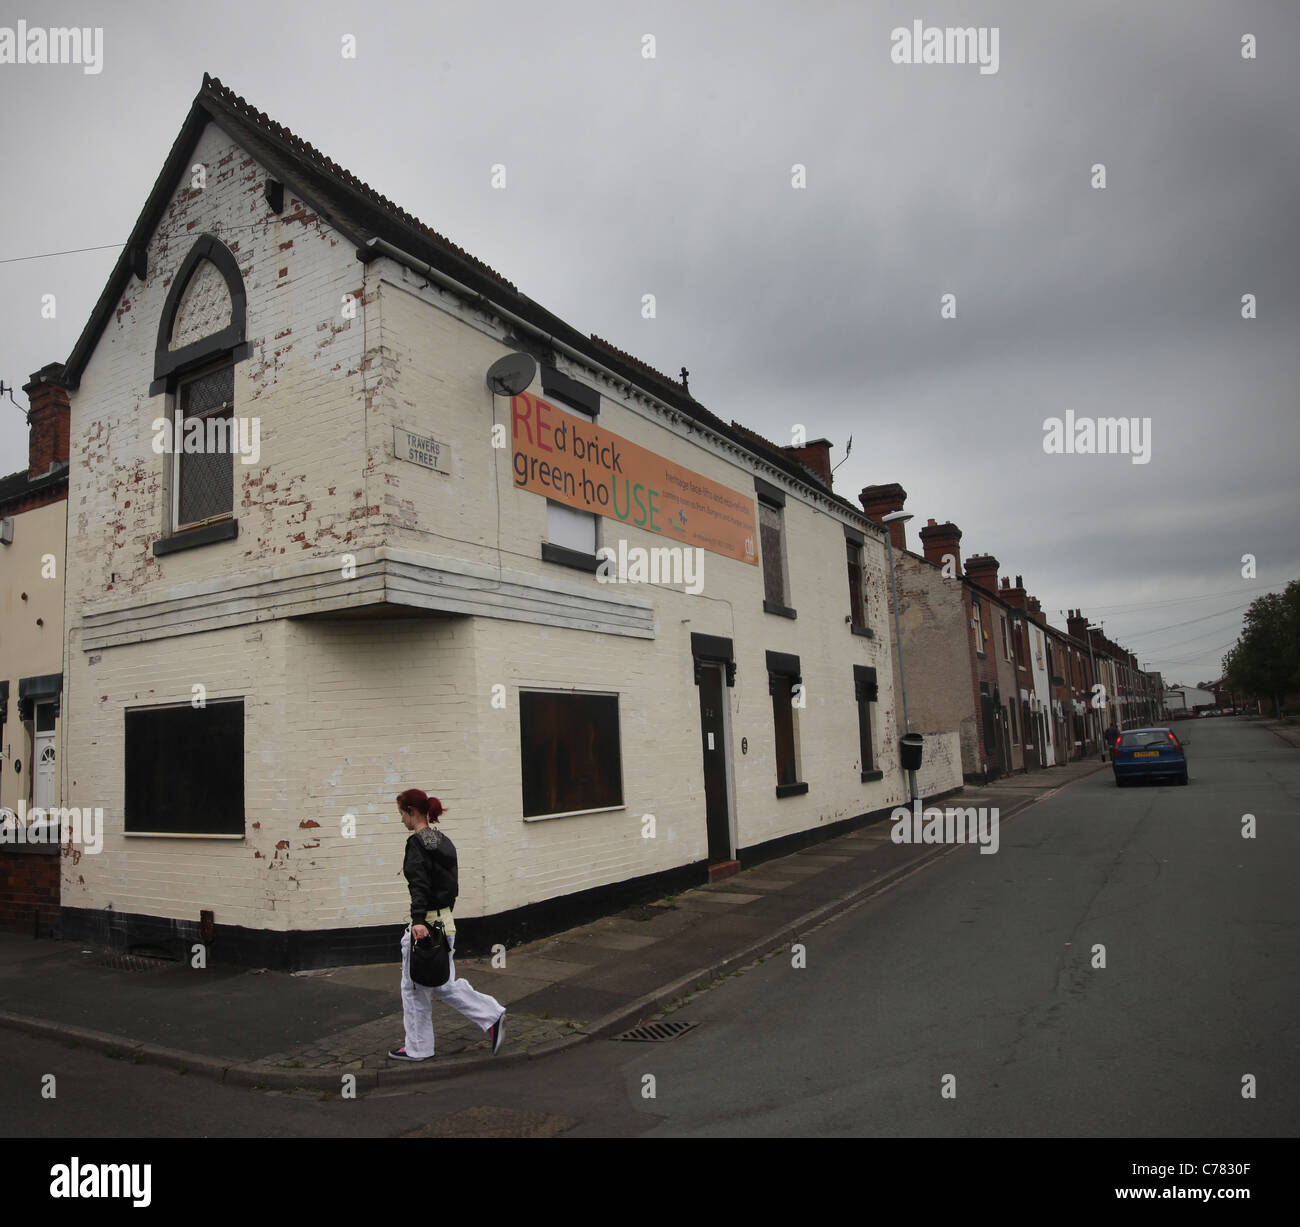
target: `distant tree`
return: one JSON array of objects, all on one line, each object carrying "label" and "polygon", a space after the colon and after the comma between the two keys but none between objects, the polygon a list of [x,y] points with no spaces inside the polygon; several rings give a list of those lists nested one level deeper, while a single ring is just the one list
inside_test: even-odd
[{"label": "distant tree", "polygon": [[1292,580],[1282,594],[1267,594],[1254,600],[1244,615],[1243,632],[1237,643],[1223,658],[1224,679],[1233,691],[1270,701],[1275,716],[1279,714],[1283,697],[1300,693],[1300,580]]}]

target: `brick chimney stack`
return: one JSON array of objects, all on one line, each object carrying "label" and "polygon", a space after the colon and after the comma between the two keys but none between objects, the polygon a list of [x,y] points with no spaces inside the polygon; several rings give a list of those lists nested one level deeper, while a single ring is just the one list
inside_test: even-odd
[{"label": "brick chimney stack", "polygon": [[944,555],[951,555],[953,564],[953,572],[957,577],[962,575],[960,551],[961,530],[955,524],[948,522],[939,524],[931,517],[919,533],[926,559],[940,567],[944,566]]},{"label": "brick chimney stack", "polygon": [[[903,510],[907,495],[905,490],[897,483],[864,487],[858,496],[867,518],[878,524],[882,523],[883,516],[890,513]],[[907,548],[903,521],[896,521],[888,525],[893,548],[903,550]]]},{"label": "brick chimney stack", "polygon": [[70,405],[68,392],[62,381],[64,369],[61,363],[50,363],[31,376],[31,381],[22,389],[29,397],[29,480],[46,475],[52,465],[69,460],[70,430]]},{"label": "brick chimney stack", "polygon": [[811,470],[829,489],[832,485],[832,474],[830,460],[831,442],[824,438],[809,441],[802,447],[786,446],[781,449],[792,459]]},{"label": "brick chimney stack", "polygon": [[1087,643],[1088,638],[1087,627],[1088,621],[1082,614],[1080,610],[1067,611],[1067,630],[1069,635]]},{"label": "brick chimney stack", "polygon": [[999,562],[993,555],[973,555],[966,560],[965,569],[965,574],[968,579],[990,592],[996,592],[998,587],[998,572]]},{"label": "brick chimney stack", "polygon": [[1004,578],[1002,582],[1002,589],[999,594],[1008,605],[1024,610],[1027,608],[1027,595],[1024,588],[1022,576],[1018,575],[1015,578],[1015,586],[1011,585],[1009,578]]}]

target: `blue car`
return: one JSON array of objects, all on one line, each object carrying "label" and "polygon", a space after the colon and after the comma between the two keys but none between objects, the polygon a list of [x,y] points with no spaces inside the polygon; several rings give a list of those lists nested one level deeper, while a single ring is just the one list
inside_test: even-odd
[{"label": "blue car", "polygon": [[1122,787],[1135,780],[1147,777],[1171,777],[1173,781],[1181,785],[1188,784],[1187,762],[1184,750],[1174,733],[1168,728],[1148,728],[1123,732],[1115,739],[1112,756],[1113,769],[1116,785]]}]

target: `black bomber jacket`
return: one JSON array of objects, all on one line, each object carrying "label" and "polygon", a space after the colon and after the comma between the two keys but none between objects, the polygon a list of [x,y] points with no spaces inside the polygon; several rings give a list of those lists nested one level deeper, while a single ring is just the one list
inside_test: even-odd
[{"label": "black bomber jacket", "polygon": [[427,911],[453,907],[458,893],[457,855],[453,842],[433,825],[410,835],[406,843],[403,870],[410,891],[412,924],[425,924]]}]

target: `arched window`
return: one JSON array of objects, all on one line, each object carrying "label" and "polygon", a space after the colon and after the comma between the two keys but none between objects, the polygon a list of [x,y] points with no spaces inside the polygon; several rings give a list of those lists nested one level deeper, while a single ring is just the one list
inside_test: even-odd
[{"label": "arched window", "polygon": [[173,281],[160,318],[155,355],[155,378],[149,392],[166,395],[170,445],[166,485],[170,493],[170,534],[154,544],[155,555],[238,535],[234,512],[234,457],[239,438],[234,392],[234,366],[252,353],[246,338],[246,295],[235,257],[219,239],[206,233],[196,241]]}]

